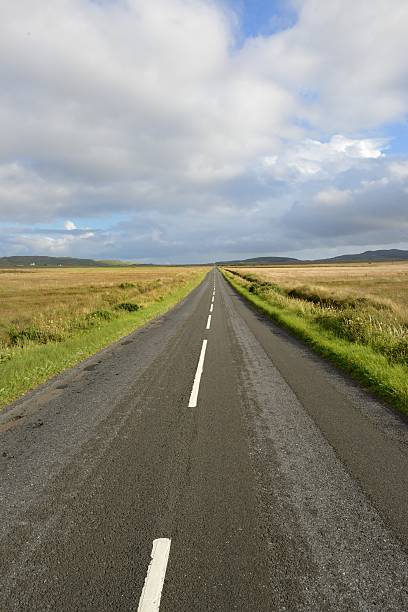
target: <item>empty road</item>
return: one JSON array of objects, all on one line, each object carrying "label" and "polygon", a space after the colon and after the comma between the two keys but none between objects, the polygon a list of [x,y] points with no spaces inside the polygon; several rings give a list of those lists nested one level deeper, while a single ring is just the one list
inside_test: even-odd
[{"label": "empty road", "polygon": [[203,283],[172,311],[19,400],[0,416],[1,574],[0,609],[5,612],[42,610],[137,610],[141,612],[242,611],[406,611],[408,607],[408,425],[299,342],[260,315],[238,296],[217,270],[210,271]]}]

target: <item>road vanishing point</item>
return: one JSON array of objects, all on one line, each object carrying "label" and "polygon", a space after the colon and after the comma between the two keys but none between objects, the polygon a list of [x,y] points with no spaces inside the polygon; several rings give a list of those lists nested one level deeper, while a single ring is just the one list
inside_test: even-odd
[{"label": "road vanishing point", "polygon": [[200,285],[173,310],[13,403],[0,415],[1,568],[0,611],[137,611],[142,612],[245,611],[408,611],[408,423],[247,304],[214,268]]}]

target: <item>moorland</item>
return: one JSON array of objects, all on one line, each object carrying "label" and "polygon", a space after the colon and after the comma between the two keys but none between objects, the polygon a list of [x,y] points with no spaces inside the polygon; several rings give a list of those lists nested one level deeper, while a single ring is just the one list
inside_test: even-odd
[{"label": "moorland", "polygon": [[271,317],[311,344],[314,348],[350,372],[367,386],[391,402],[402,411],[408,414],[408,262],[391,262],[385,263],[331,264],[265,267],[225,268],[224,273],[230,282],[246,297]]},{"label": "moorland", "polygon": [[183,298],[201,281],[208,268],[201,267],[131,267],[47,268],[24,268],[0,269],[0,406],[5,404],[64,369],[80,361],[164,312]]}]

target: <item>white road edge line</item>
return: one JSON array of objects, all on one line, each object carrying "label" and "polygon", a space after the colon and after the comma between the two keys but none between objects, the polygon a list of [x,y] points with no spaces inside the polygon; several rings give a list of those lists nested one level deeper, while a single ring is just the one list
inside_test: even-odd
[{"label": "white road edge line", "polygon": [[160,538],[153,541],[153,545],[151,555],[151,560],[148,569],[138,607],[138,612],[158,612],[159,610],[161,597],[166,571],[169,555],[171,543],[171,539],[165,538]]},{"label": "white road edge line", "polygon": [[206,330],[209,330],[211,325],[211,320],[212,316],[211,313],[208,317],[206,328]]},{"label": "white road edge line", "polygon": [[200,384],[202,374],[207,344],[207,339],[204,339],[203,342],[196,372],[192,389],[188,406],[190,408],[195,408],[197,405],[197,401]]},{"label": "white road edge line", "polygon": [[211,304],[210,309],[210,313],[214,312],[213,311],[214,306],[215,305]]}]

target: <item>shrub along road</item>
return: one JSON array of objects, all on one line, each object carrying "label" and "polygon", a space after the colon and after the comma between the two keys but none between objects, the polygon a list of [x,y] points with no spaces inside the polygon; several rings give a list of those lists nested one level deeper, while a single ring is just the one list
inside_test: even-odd
[{"label": "shrub along road", "polygon": [[175,309],[15,403],[0,417],[1,509],[0,610],[121,610],[160,611],[401,610],[408,609],[408,529],[406,519],[408,503],[408,428],[406,423],[249,306],[215,271]]}]

